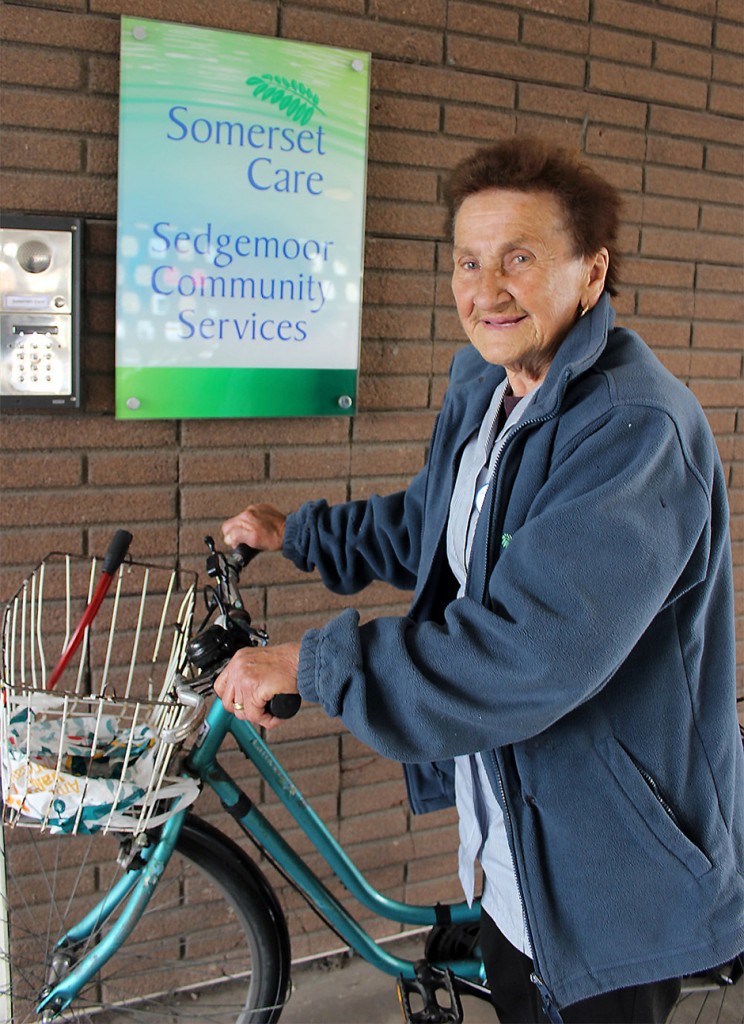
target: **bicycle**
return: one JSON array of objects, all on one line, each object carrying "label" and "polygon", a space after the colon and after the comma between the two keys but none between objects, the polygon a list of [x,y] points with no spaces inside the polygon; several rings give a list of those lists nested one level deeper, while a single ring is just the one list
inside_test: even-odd
[{"label": "bicycle", "polygon": [[[367,881],[291,780],[258,731],[229,713],[217,698],[207,707],[215,676],[239,646],[267,644],[268,634],[254,627],[239,592],[240,573],[256,553],[242,546],[226,555],[208,537],[206,615],[194,634],[196,580],[179,585],[179,573],[127,559],[130,535],[120,530],[104,559],[100,582],[95,583],[97,561],[49,555],[24,583],[6,610],[3,622],[0,730],[7,893],[0,901],[0,1022],[94,1021],[100,1024],[135,1021],[265,1024],[278,1020],[290,993],[290,936],[280,902],[258,863],[224,833],[193,814],[190,807],[204,790],[212,790],[243,833],[353,951],[396,980],[403,1018],[409,1024],[461,1024],[463,994],[490,1001],[478,947],[479,904],[415,906],[387,898]],[[351,895],[382,918],[428,931],[420,960],[400,959],[371,937],[220,764],[217,758],[228,736],[270,787]],[[741,959],[691,983],[711,987],[733,984],[741,974]],[[284,694],[270,709],[281,718],[297,712],[298,698]],[[107,618],[100,611],[115,577],[117,585]],[[6,877],[0,842],[0,887]]]},{"label": "bicycle", "polygon": [[[79,559],[82,584],[72,581],[79,563],[70,556],[47,556],[7,607],[3,626],[2,725],[3,813],[7,863],[7,891],[0,926],[0,1020],[27,1021],[211,1021],[262,1024],[278,1020],[290,992],[290,938],[280,901],[256,861],[221,831],[192,814],[191,805],[203,789],[211,789],[240,829],[352,950],[397,981],[403,1016],[414,1024],[455,1024],[462,1020],[461,993],[489,999],[477,947],[479,905],[413,906],[385,897],[368,882],[299,791],[256,729],[227,712],[218,699],[207,705],[215,677],[237,647],[268,643],[267,634],[253,626],[238,589],[240,572],[255,553],[243,546],[225,555],[208,539],[206,615],[192,637],[197,581],[178,587],[176,573],[126,559],[130,535],[120,530],[107,555],[99,586],[95,586],[96,560]],[[402,960],[372,938],[221,766],[217,756],[229,735],[352,895],[367,908],[392,922],[430,931],[421,960]],[[285,718],[296,712],[299,698],[279,695],[271,712]],[[105,619],[99,610],[114,577],[117,591]],[[65,683],[65,690],[48,689],[50,679]],[[142,654],[149,635],[153,653]],[[51,659],[52,643],[62,654]]]}]

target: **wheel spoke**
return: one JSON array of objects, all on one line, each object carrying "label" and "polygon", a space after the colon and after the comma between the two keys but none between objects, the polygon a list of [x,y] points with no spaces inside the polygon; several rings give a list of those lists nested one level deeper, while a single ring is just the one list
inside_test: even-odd
[{"label": "wheel spoke", "polygon": [[[275,934],[276,926],[252,880],[253,865],[246,878],[232,878],[229,857],[220,850],[225,839],[192,825],[190,834],[182,838],[143,915],[127,941],[75,999],[73,1006],[54,1020],[96,1024],[123,1024],[127,1022],[209,1022],[249,1024],[274,1020],[279,1014],[270,1008],[282,999],[287,983],[288,965],[282,962],[283,949]],[[122,872],[115,860],[119,845],[113,837],[52,836],[25,829],[24,834],[8,836],[7,859],[14,1024],[29,1024],[38,1020],[35,1008],[49,978],[50,955],[57,939],[99,902]],[[79,958],[97,940],[95,936],[74,953]],[[111,921],[100,928],[104,935]]]}]

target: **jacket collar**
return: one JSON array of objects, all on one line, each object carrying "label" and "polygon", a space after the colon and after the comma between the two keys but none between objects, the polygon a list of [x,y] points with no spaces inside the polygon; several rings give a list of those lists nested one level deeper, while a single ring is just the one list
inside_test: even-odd
[{"label": "jacket collar", "polygon": [[[604,350],[609,332],[614,322],[614,313],[608,293],[604,292],[594,308],[575,323],[561,345],[535,398],[530,418],[550,418],[557,413],[569,382],[594,365]],[[477,362],[477,388],[470,379],[450,390],[450,416],[455,423],[460,445],[480,426],[495,390],[505,377],[504,366],[485,362],[471,346],[471,355]]]},{"label": "jacket collar", "polygon": [[614,312],[609,295],[605,290],[592,310],[575,323],[559,348],[535,399],[534,410],[539,410],[541,415],[553,416],[560,406],[569,382],[579,376],[594,365],[602,354],[606,346],[609,332],[614,325]]}]

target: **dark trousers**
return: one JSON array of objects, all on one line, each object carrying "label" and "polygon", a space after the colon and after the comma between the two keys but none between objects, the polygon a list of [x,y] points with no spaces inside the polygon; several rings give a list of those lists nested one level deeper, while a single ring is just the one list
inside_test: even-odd
[{"label": "dark trousers", "polygon": [[[481,949],[493,1003],[501,1024],[544,1024],[548,1019],[543,1010],[538,988],[529,980],[533,969],[532,960],[514,947],[503,935],[489,916],[482,911],[480,937]],[[584,1000],[563,1008],[559,1011],[565,1024],[664,1024],[679,995],[681,984],[679,978],[662,981],[621,989]]]}]

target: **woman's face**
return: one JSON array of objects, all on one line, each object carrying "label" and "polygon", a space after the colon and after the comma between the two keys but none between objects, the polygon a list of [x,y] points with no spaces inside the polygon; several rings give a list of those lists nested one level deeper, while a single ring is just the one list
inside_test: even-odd
[{"label": "woman's face", "polygon": [[601,295],[608,263],[607,251],[603,249],[594,256],[584,257],[575,255],[574,242],[558,200],[551,193],[494,189],[473,194],[464,200],[455,217],[452,286],[460,321],[471,342],[488,362],[505,366],[514,394],[525,394],[541,383],[559,346],[579,314],[580,307],[593,306]]}]

